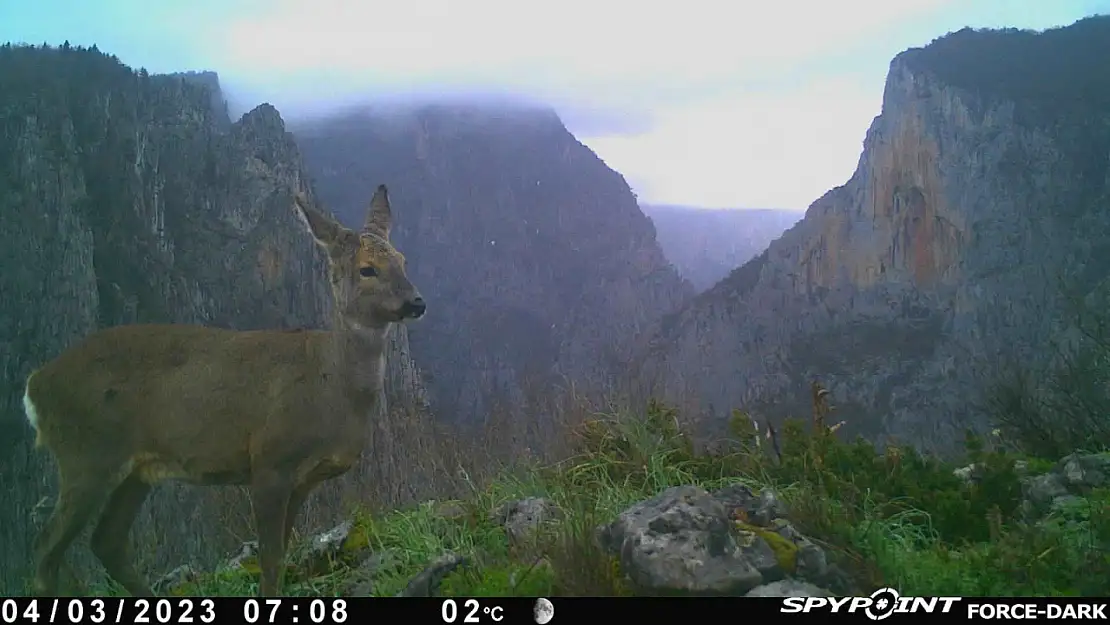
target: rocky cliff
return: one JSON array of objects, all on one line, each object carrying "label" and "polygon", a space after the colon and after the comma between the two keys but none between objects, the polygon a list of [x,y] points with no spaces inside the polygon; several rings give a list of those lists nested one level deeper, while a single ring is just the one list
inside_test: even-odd
[{"label": "rocky cliff", "polygon": [[650,217],[657,230],[657,238],[667,259],[675,265],[681,275],[688,280],[700,291],[706,290],[724,278],[733,270],[759,254],[775,239],[802,217],[802,213],[797,211],[770,209],[708,209],[669,205],[642,205],[644,213]]},{"label": "rocky cliff", "polygon": [[467,422],[487,416],[499,400],[518,407],[530,388],[549,396],[553,383],[603,381],[627,357],[632,340],[693,292],[663,257],[651,221],[643,215],[625,180],[568,132],[554,111],[523,106],[476,103],[448,103],[367,109],[296,127],[294,131],[324,201],[349,223],[355,223],[367,192],[383,181],[406,212],[398,215],[394,235],[409,259],[409,273],[434,305],[411,335],[414,356],[428,372],[435,416]]},{"label": "rocky cliff", "polygon": [[1066,326],[1060,290],[1088,297],[1105,284],[1110,268],[1110,69],[1110,18],[1102,16],[1043,33],[963,30],[897,56],[890,65],[881,112],[867,132],[857,170],[846,184],[830,191],[811,205],[803,219],[756,257],[665,322],[641,368],[643,378],[671,397],[693,397],[716,415],[741,405],[771,416],[808,415],[808,380],[819,379],[829,386],[849,426],[931,447],[944,447],[960,427],[976,422],[970,406],[984,373],[1009,361],[1035,365],[1050,357],[1049,341]]},{"label": "rocky cliff", "polygon": [[[278,112],[265,103],[231,124],[212,75],[207,80],[137,73],[96,50],[6,46],[0,49],[0,205],[0,345],[0,490],[6,503],[0,511],[0,595],[21,591],[35,528],[34,509],[43,497],[53,498],[54,470],[50,456],[33,450],[19,401],[27,373],[96,328],[138,322],[186,322],[237,328],[324,326],[329,319],[330,296],[322,277],[323,259],[290,208],[293,191],[307,188],[298,151]],[[233,544],[250,515],[216,491],[166,486],[149,501],[135,532],[148,569],[158,570],[187,561],[211,562]],[[407,335],[399,330],[389,357],[389,394],[393,411],[421,409],[419,377],[407,355]],[[345,487],[357,489],[360,475],[401,479],[384,467],[367,464],[353,474]],[[389,444],[389,432],[384,430],[374,444]],[[337,498],[336,485],[324,497]]]}]

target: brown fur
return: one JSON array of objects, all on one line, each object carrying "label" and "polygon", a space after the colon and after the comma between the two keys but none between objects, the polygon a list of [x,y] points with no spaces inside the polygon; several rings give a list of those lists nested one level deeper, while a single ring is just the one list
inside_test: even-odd
[{"label": "brown fur", "polygon": [[38,441],[52,451],[59,467],[60,491],[54,513],[36,540],[35,593],[56,595],[58,571],[66,549],[103,501],[107,501],[92,537],[92,549],[113,578],[135,596],[153,594],[132,566],[127,544],[128,530],[152,485],[169,478],[197,484],[245,484],[250,486],[259,541],[262,595],[277,595],[289,533],[306,497],[318,483],[346,472],[360,458],[370,420],[376,414],[383,381],[385,334],[389,324],[423,315],[423,300],[405,275],[403,258],[388,241],[390,213],[386,188],[380,186],[372,201],[363,232],[357,234],[310,207],[303,196],[297,196],[297,211],[320,246],[327,251],[336,314],[332,331],[238,331],[187,325],[138,325],[115,327],[91,335],[28,377],[27,393],[38,419]]}]

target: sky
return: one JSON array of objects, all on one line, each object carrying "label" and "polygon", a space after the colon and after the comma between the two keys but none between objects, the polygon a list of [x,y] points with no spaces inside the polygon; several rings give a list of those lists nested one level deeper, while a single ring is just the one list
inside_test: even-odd
[{"label": "sky", "polygon": [[154,72],[217,70],[234,111],[242,112],[264,101],[275,105],[287,119],[324,114],[342,105],[385,97],[430,99],[443,94],[491,92],[544,101],[556,109],[572,132],[629,181],[642,202],[729,208],[780,208],[802,210],[827,190],[846,182],[856,167],[866,129],[878,113],[889,60],[899,52],[966,26],[1040,29],[1067,24],[1093,13],[1110,13],[1110,0],[794,0],[685,0],[679,3],[620,0],[562,0],[542,3],[513,0],[189,0],[0,0],[0,41],[100,46],[130,65]]}]

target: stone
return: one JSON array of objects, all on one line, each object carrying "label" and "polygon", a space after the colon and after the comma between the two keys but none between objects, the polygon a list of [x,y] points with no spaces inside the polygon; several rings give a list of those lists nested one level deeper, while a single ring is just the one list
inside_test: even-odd
[{"label": "stone", "polygon": [[189,583],[193,583],[197,580],[199,575],[197,571],[188,565],[180,565],[159,578],[151,585],[151,589],[158,595],[173,595],[174,591]]},{"label": "stone", "polygon": [[1073,453],[1060,460],[1054,472],[1061,473],[1069,489],[1084,492],[1103,486],[1110,483],[1110,453],[1085,454]]},{"label": "stone", "polygon": [[245,541],[240,547],[239,551],[228,558],[220,568],[224,570],[229,570],[242,569],[256,571],[258,570],[258,545],[257,541]]},{"label": "stone", "polygon": [[757,493],[747,486],[741,483],[737,483],[725,487],[713,492],[712,497],[721,503],[728,511],[732,517],[761,526],[768,526],[776,519],[786,516],[788,511],[786,506],[772,489],[766,488]]},{"label": "stone", "polygon": [[705,490],[695,486],[678,486],[667,489],[653,498],[637,503],[620,514],[616,520],[598,529],[598,538],[602,547],[619,558],[621,568],[638,591],[655,594],[740,595],[764,582],[760,567],[767,568],[768,547],[755,546],[762,539],[756,535],[742,548],[733,535],[732,522],[725,507]]},{"label": "stone", "polygon": [[296,567],[303,575],[310,577],[324,574],[332,569],[335,563],[357,561],[369,547],[363,546],[350,552],[346,551],[354,526],[353,521],[347,520],[328,530],[311,536],[303,550],[296,560]]}]

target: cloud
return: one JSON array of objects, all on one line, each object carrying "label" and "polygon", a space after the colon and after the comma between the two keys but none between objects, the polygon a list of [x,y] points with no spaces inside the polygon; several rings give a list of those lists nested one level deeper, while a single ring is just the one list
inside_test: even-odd
[{"label": "cloud", "polygon": [[803,209],[828,189],[844,183],[852,173],[860,155],[863,133],[879,106],[881,96],[866,84],[844,78],[805,83],[787,91],[740,92],[670,110],[658,116],[652,132],[640,136],[587,138],[587,143],[598,151],[611,166],[625,173],[630,180],[648,181],[648,186],[635,188],[652,202],[727,207]]},{"label": "cloud", "polygon": [[934,10],[952,0],[904,0],[896,4],[851,0],[835,3],[792,1],[743,5],[712,0],[688,0],[676,11],[674,5],[593,0],[566,0],[556,3],[523,3],[510,0],[424,0],[418,3],[361,3],[342,0],[277,0],[263,12],[235,15],[217,32],[211,54],[220,60],[224,71],[253,82],[256,89],[267,90],[311,77],[317,88],[338,97],[375,90],[406,90],[434,84],[445,90],[465,85],[494,88],[513,88],[541,98],[576,96],[590,106],[620,107],[635,104],[637,100],[682,101],[703,90],[772,76],[796,64],[851,42],[891,22]]},{"label": "cloud", "polygon": [[576,135],[583,137],[634,136],[648,133],[655,127],[655,116],[651,111],[640,108],[619,108],[582,104],[572,101],[561,102],[557,98],[549,101],[558,112],[565,125]]},{"label": "cloud", "polygon": [[425,0],[419,3],[348,2],[344,0],[277,0],[259,11],[238,11],[212,33],[208,52],[240,101],[270,100],[288,115],[318,113],[321,108],[406,93],[413,97],[478,90],[510,92],[553,104],[573,132],[583,138],[632,137],[651,133],[661,118],[674,116],[746,88],[758,89],[802,64],[849,47],[866,35],[900,20],[937,10],[952,0],[906,0],[896,5],[857,0],[832,3],[797,1],[745,5],[714,0],[688,0],[677,12],[674,6],[655,3],[633,5],[609,0],[574,0],[541,4],[496,0]]},{"label": "cloud", "polygon": [[471,97],[544,102],[554,106],[571,130],[630,181],[645,201],[726,206],[802,208],[850,175],[857,162],[865,130],[879,108],[887,64],[894,54],[967,25],[1037,28],[1065,24],[1089,13],[1110,11],[1110,0],[903,0],[883,3],[872,0],[743,2],[687,0],[681,3],[632,3],[621,0],[564,0],[553,4],[499,0],[422,0],[418,2],[327,0],[193,0],[176,3],[135,0],[0,2],[0,39],[96,44],[133,65],[160,72],[190,69],[217,69],[234,111],[241,112],[263,101],[276,105],[287,119],[314,116],[368,100],[393,102]]}]

